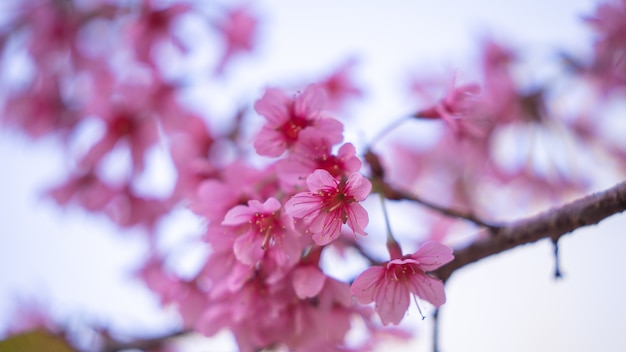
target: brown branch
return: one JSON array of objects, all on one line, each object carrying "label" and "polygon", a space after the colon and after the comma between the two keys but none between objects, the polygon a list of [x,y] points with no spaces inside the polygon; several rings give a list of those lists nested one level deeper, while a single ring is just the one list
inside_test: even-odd
[{"label": "brown branch", "polygon": [[493,236],[489,236],[476,241],[464,248],[454,251],[455,259],[432,273],[444,281],[448,279],[455,270],[489,256],[502,252],[520,245],[534,242],[546,238],[550,238],[555,242],[562,236],[578,228],[595,224],[610,216],[626,210],[626,182],[623,182],[605,191],[589,195],[567,204],[547,211],[535,216],[503,225],[496,229]]}]

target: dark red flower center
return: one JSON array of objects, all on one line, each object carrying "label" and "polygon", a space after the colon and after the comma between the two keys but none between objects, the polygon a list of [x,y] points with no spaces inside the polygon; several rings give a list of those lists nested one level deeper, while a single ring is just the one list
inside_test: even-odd
[{"label": "dark red flower center", "polygon": [[321,157],[316,159],[317,169],[323,169],[329,172],[333,177],[337,177],[341,176],[344,168],[343,163],[339,158],[333,155],[326,155],[326,154]]}]

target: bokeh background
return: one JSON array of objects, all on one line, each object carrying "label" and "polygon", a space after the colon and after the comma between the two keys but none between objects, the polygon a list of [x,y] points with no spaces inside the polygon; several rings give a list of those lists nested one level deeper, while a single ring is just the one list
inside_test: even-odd
[{"label": "bokeh background", "polygon": [[[349,59],[355,59],[354,79],[364,90],[364,96],[346,109],[346,140],[360,145],[369,140],[384,126],[413,108],[408,93],[409,77],[423,73],[465,71],[475,63],[482,39],[495,38],[520,51],[537,78],[549,73],[559,51],[586,53],[592,36],[581,18],[594,10],[597,1],[501,1],[487,0],[399,1],[347,0],[291,1],[266,0],[249,3],[261,20],[258,49],[248,57],[239,59],[227,73],[227,83],[199,85],[187,94],[189,102],[197,109],[215,117],[240,108],[243,91],[250,104],[267,85],[293,86],[321,77]],[[103,218],[94,217],[74,208],[61,209],[42,195],[44,189],[59,182],[68,166],[58,145],[49,139],[33,142],[6,130],[0,132],[0,329],[10,325],[19,304],[38,304],[57,319],[79,326],[85,322],[95,322],[132,335],[149,335],[170,329],[175,313],[161,308],[156,298],[131,275],[147,252],[140,233],[119,230]],[[626,217],[618,214],[596,226],[578,230],[560,241],[562,280],[555,280],[551,242],[542,241],[489,258],[456,272],[446,286],[448,301],[441,311],[441,347],[443,351],[625,351],[626,345],[623,323],[626,312],[626,278],[621,269],[626,267]],[[186,246],[180,237],[195,238],[202,232],[198,219],[181,210],[161,225],[162,245]],[[421,319],[413,306],[402,327],[416,331],[415,339],[401,344],[390,342],[380,350],[430,351],[432,318]],[[230,351],[236,349],[226,332],[211,340],[195,339],[185,346],[192,351]],[[154,160],[150,166],[151,182],[155,187],[170,187],[174,177],[168,164]],[[176,260],[182,268],[193,267],[194,259],[203,249],[184,248]],[[215,54],[208,49],[184,67],[175,67],[171,70],[202,70],[201,62]],[[397,227],[413,225],[401,224],[402,217],[393,217]],[[519,210],[531,214],[543,209]],[[189,38],[209,41],[213,38]]]}]

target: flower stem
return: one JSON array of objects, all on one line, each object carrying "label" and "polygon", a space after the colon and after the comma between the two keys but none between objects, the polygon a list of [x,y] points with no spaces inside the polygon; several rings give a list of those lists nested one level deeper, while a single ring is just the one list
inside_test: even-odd
[{"label": "flower stem", "polygon": [[390,258],[393,259],[400,258],[402,255],[402,251],[399,243],[395,239],[392,232],[390,225],[390,221],[386,205],[386,201],[384,195],[381,193],[379,193],[383,214],[385,221],[387,233],[386,245],[390,255]]},{"label": "flower stem", "polygon": [[405,116],[403,117],[398,119],[394,121],[388,125],[383,129],[372,139],[367,148],[369,150],[372,146],[386,135],[399,126],[403,123],[411,118],[411,116]]}]

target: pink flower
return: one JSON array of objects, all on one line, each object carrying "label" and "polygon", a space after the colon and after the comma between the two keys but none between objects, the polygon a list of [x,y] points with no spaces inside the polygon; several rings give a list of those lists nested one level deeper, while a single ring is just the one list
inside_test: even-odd
[{"label": "pink flower", "polygon": [[301,192],[293,196],[285,205],[287,213],[296,218],[303,218],[308,226],[308,230],[313,233],[313,240],[319,245],[326,245],[340,236],[342,224],[347,224],[355,234],[366,235],[364,228],[368,223],[368,215],[366,211],[358,202],[364,200],[371,190],[371,183],[360,174],[356,172],[349,175],[346,179],[338,180],[327,171],[318,169],[307,177],[308,192]]},{"label": "pink flower", "polygon": [[201,182],[196,189],[196,194],[191,198],[190,209],[196,213],[218,223],[222,221],[225,215],[230,209],[236,205],[246,204],[249,200],[267,198],[277,190],[273,189],[272,177],[274,178],[273,169],[259,170],[241,161],[237,161],[227,166],[219,172],[218,177],[208,179]]},{"label": "pink flower", "polygon": [[342,139],[343,125],[338,121],[332,118],[324,118],[321,113],[324,106],[324,92],[316,85],[308,85],[302,93],[292,98],[288,97],[281,91],[275,88],[266,89],[265,95],[254,104],[256,112],[265,117],[267,121],[257,136],[254,145],[258,154],[265,156],[276,157],[280,155],[299,141],[300,132],[305,129],[312,128],[318,133],[325,136],[332,145],[339,143]]},{"label": "pink flower", "polygon": [[120,191],[116,188],[105,183],[92,171],[84,173],[77,173],[70,175],[64,183],[56,186],[48,190],[47,194],[53,198],[58,204],[64,206],[73,201],[88,211],[102,211],[106,206]]},{"label": "pink flower", "polygon": [[107,205],[104,210],[111,220],[121,227],[126,228],[137,226],[142,226],[150,232],[154,230],[159,220],[171,209],[171,205],[168,200],[161,199],[154,197],[141,195],[136,192],[131,185],[125,185],[118,193]]},{"label": "pink flower", "polygon": [[59,133],[66,139],[82,119],[78,111],[72,107],[62,95],[61,76],[38,73],[27,89],[8,96],[4,106],[1,110],[0,121],[21,130],[31,137],[35,138],[54,133]]},{"label": "pink flower", "polygon": [[191,10],[190,5],[178,3],[158,9],[153,0],[143,0],[140,6],[138,18],[130,26],[129,31],[130,45],[135,47],[137,57],[140,61],[154,65],[153,50],[158,43],[169,41],[182,51],[186,50],[183,43],[172,35],[171,31],[174,21]]},{"label": "pink flower", "polygon": [[292,217],[279,211],[282,205],[276,198],[270,198],[263,203],[256,200],[250,200],[247,205],[237,205],[227,212],[223,221],[222,225],[235,227],[234,231],[238,236],[234,243],[234,253],[238,260],[245,264],[253,265],[262,260],[266,253],[274,262],[280,266],[286,265],[290,267],[300,259],[300,254],[303,248],[300,246],[297,234],[294,229]]},{"label": "pink flower", "polygon": [[434,241],[427,241],[415,253],[391,260],[380,266],[370,267],[356,278],[351,287],[351,292],[359,303],[364,304],[375,302],[375,308],[385,326],[390,323],[398,324],[402,319],[409,306],[411,293],[427,301],[438,307],[445,303],[444,283],[424,273],[438,268],[454,259],[451,248]]},{"label": "pink flower", "polygon": [[[488,121],[481,117],[480,105],[482,101],[480,94],[481,89],[479,85],[475,84],[467,84],[456,86],[454,80],[448,86],[444,97],[433,106],[417,113],[417,117],[430,118],[441,118],[446,122],[454,134],[456,138],[471,137],[481,138],[485,136],[486,132],[486,126],[488,126]],[[424,88],[418,83],[416,88],[418,91]]]},{"label": "pink flower", "polygon": [[617,88],[626,88],[626,61],[624,58],[624,52],[626,49],[626,1],[619,1],[605,2],[597,7],[595,13],[591,16],[586,18],[597,34],[594,45],[593,61],[586,69],[590,75],[605,93]]},{"label": "pink flower", "polygon": [[323,169],[327,171],[335,177],[339,179],[359,170],[361,167],[361,161],[356,155],[355,147],[349,143],[342,145],[337,152],[337,156],[332,154],[332,145],[327,138],[311,129],[305,129],[300,134],[302,142],[296,145],[286,158],[277,161],[276,166],[276,170],[281,181],[286,187],[299,187],[303,185],[307,176],[317,169]]},{"label": "pink flower", "polygon": [[94,114],[105,123],[103,136],[93,144],[80,161],[80,166],[95,167],[104,157],[118,146],[122,147],[130,153],[134,175],[143,171],[148,150],[159,142],[159,134],[158,121],[150,105],[151,101],[145,93],[145,85],[125,84],[113,91],[103,90],[102,94],[109,94],[109,97],[95,96],[84,113]]},{"label": "pink flower", "polygon": [[332,110],[337,110],[345,104],[351,98],[356,98],[361,97],[363,93],[352,81],[350,75],[351,72],[356,63],[356,59],[350,59],[343,64],[331,74],[323,80],[318,83],[326,93],[328,100],[328,104]]},{"label": "pink flower", "polygon": [[232,57],[238,54],[253,51],[255,36],[258,26],[258,22],[256,18],[252,16],[246,8],[242,7],[228,11],[227,17],[217,24],[217,28],[221,34],[224,40],[225,48],[224,52],[216,68],[217,73],[221,73]]}]

